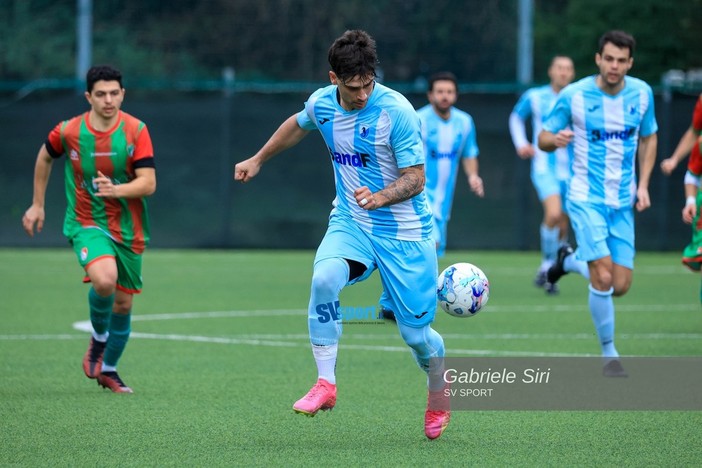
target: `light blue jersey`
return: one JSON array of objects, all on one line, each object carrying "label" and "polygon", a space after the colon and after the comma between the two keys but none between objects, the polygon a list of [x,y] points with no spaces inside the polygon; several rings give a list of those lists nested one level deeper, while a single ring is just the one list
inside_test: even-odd
[{"label": "light blue jersey", "polygon": [[367,185],[372,192],[378,192],[400,177],[399,169],[424,164],[425,160],[422,145],[419,119],[411,104],[399,93],[376,82],[364,109],[348,111],[342,108],[337,99],[337,86],[331,85],[314,92],[305,104],[305,109],[297,115],[297,125],[306,130],[319,129],[327,146],[334,170],[336,193],[332,213],[350,217],[364,231],[377,236],[412,241],[429,239],[431,235],[431,212],[424,192],[397,204],[368,211],[359,207],[353,195],[354,189]]},{"label": "light blue jersey", "polygon": [[[535,185],[543,174],[552,174],[559,181],[567,181],[570,177],[570,169],[569,171],[572,145],[549,153],[539,149],[536,143],[544,121],[548,116],[556,100],[557,94],[549,84],[527,90],[520,98],[513,108],[513,112],[524,122],[531,118],[533,133],[532,140],[535,152],[531,165],[532,179]],[[521,147],[528,143],[520,133],[510,125],[510,130],[515,147]]]},{"label": "light blue jersey", "polygon": [[467,113],[454,107],[451,108],[449,120],[445,120],[436,113],[431,105],[427,105],[417,110],[422,124],[422,136],[426,158],[425,170],[426,174],[426,182],[425,189],[434,217],[440,221],[447,222],[450,218],[451,211],[459,165],[459,160],[466,158],[477,158],[479,151],[477,144],[475,127],[472,117]]},{"label": "light blue jersey", "polygon": [[568,192],[569,201],[602,204],[614,209],[631,207],[635,204],[636,184],[635,164],[639,137],[652,135],[657,132],[652,89],[644,81],[626,76],[624,89],[614,96],[604,93],[597,85],[595,76],[590,76],[568,86],[561,91],[553,108],[543,126],[544,130],[555,133],[571,125],[574,132],[574,157],[572,167],[573,174]]}]

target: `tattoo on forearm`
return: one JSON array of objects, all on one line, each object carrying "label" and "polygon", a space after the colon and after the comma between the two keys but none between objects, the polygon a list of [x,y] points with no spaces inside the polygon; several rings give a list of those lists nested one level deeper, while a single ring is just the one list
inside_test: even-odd
[{"label": "tattoo on forearm", "polygon": [[425,180],[423,170],[423,166],[414,166],[404,171],[398,179],[379,192],[386,198],[387,202],[383,204],[384,206],[395,204],[411,198],[421,192],[424,186]]}]

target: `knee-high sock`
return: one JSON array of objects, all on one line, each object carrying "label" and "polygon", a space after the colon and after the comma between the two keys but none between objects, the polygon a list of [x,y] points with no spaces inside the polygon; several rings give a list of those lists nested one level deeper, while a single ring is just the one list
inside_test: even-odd
[{"label": "knee-high sock", "polygon": [[600,291],[595,289],[589,284],[589,306],[593,322],[600,342],[603,357],[619,357],[618,353],[614,345],[615,312],[612,294],[613,294],[613,287],[606,291]]},{"label": "knee-high sock", "polygon": [[415,328],[404,325],[398,321],[397,325],[403,339],[410,349],[419,367],[427,373],[427,383],[430,391],[437,391],[443,389],[444,385],[443,376],[443,358],[445,355],[445,351],[443,339],[440,334],[433,329],[428,325],[421,328]]},{"label": "knee-high sock", "polygon": [[556,259],[559,246],[559,237],[560,231],[557,226],[550,228],[544,224],[541,224],[540,229],[541,244],[542,258],[545,263],[552,264]]},{"label": "knee-high sock", "polygon": [[110,323],[110,314],[111,316],[114,300],[114,294],[105,297],[101,296],[91,287],[88,294],[88,298],[90,314],[90,320],[94,331],[92,336],[99,341],[105,341],[107,338],[107,333]]},{"label": "knee-high sock", "polygon": [[131,313],[125,314],[117,314],[113,313],[110,320],[109,335],[103,359],[103,371],[115,369],[120,358],[125,348],[130,335],[131,329],[130,325],[131,321]]},{"label": "knee-high sock", "polygon": [[335,372],[338,342],[342,332],[341,316],[338,311],[339,306],[339,293],[348,282],[349,274],[349,265],[344,259],[333,258],[320,261],[314,267],[308,313],[308,327],[314,355],[318,370],[318,377],[323,378],[331,383],[335,383]]}]

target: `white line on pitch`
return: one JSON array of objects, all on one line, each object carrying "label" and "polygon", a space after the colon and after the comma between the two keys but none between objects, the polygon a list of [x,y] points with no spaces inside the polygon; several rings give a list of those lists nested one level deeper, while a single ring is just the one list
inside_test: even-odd
[{"label": "white line on pitch", "polygon": [[[277,310],[249,310],[227,311],[169,313],[142,315],[132,315],[132,321],[149,321],[168,320],[214,318],[247,317],[270,316],[303,316],[307,314],[307,309],[281,309]],[[495,312],[501,313],[510,312],[558,312],[556,313],[587,311],[587,305],[550,305],[508,306],[492,305],[487,305],[485,312]],[[644,305],[626,304],[616,306],[617,311],[624,312],[695,312],[700,310],[699,304],[648,304]]]},{"label": "white line on pitch", "polygon": [[[204,343],[227,344],[280,347],[310,347],[309,343],[264,340],[188,335],[141,333],[132,333],[131,337],[158,340],[182,341]],[[457,356],[523,356],[546,357],[585,357],[594,355],[579,353],[552,353],[498,350],[474,349],[449,349],[446,354]],[[339,345],[344,349],[371,351],[398,352],[410,352],[406,346],[389,346],[346,344]]]}]

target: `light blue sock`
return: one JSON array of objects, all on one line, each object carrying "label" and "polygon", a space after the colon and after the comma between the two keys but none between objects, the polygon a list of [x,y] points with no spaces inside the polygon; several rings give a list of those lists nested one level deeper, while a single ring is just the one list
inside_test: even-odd
[{"label": "light blue sock", "polygon": [[618,357],[619,355],[614,345],[615,313],[613,299],[613,287],[606,291],[595,290],[591,284],[589,286],[589,306],[593,322],[601,345],[602,353],[603,357]]},{"label": "light blue sock", "polygon": [[416,328],[404,325],[398,321],[397,325],[403,339],[410,349],[419,367],[427,373],[427,382],[429,391],[434,391],[443,390],[445,383],[443,380],[443,359],[445,355],[445,351],[443,339],[440,334],[433,329],[428,324],[421,328]]},{"label": "light blue sock", "polygon": [[577,251],[572,254],[567,256],[564,260],[564,270],[567,272],[574,272],[579,274],[589,280],[590,278],[589,268],[587,262],[577,259]]},{"label": "light blue sock", "polygon": [[557,227],[550,228],[544,224],[541,224],[540,229],[541,246],[542,258],[552,264],[556,259],[559,246],[559,241],[560,229]]},{"label": "light blue sock", "polygon": [[337,344],[342,331],[342,323],[339,308],[339,293],[348,282],[349,274],[349,264],[341,258],[329,258],[315,264],[313,273],[310,300],[308,308],[308,325],[311,343],[316,346],[327,346]]}]

